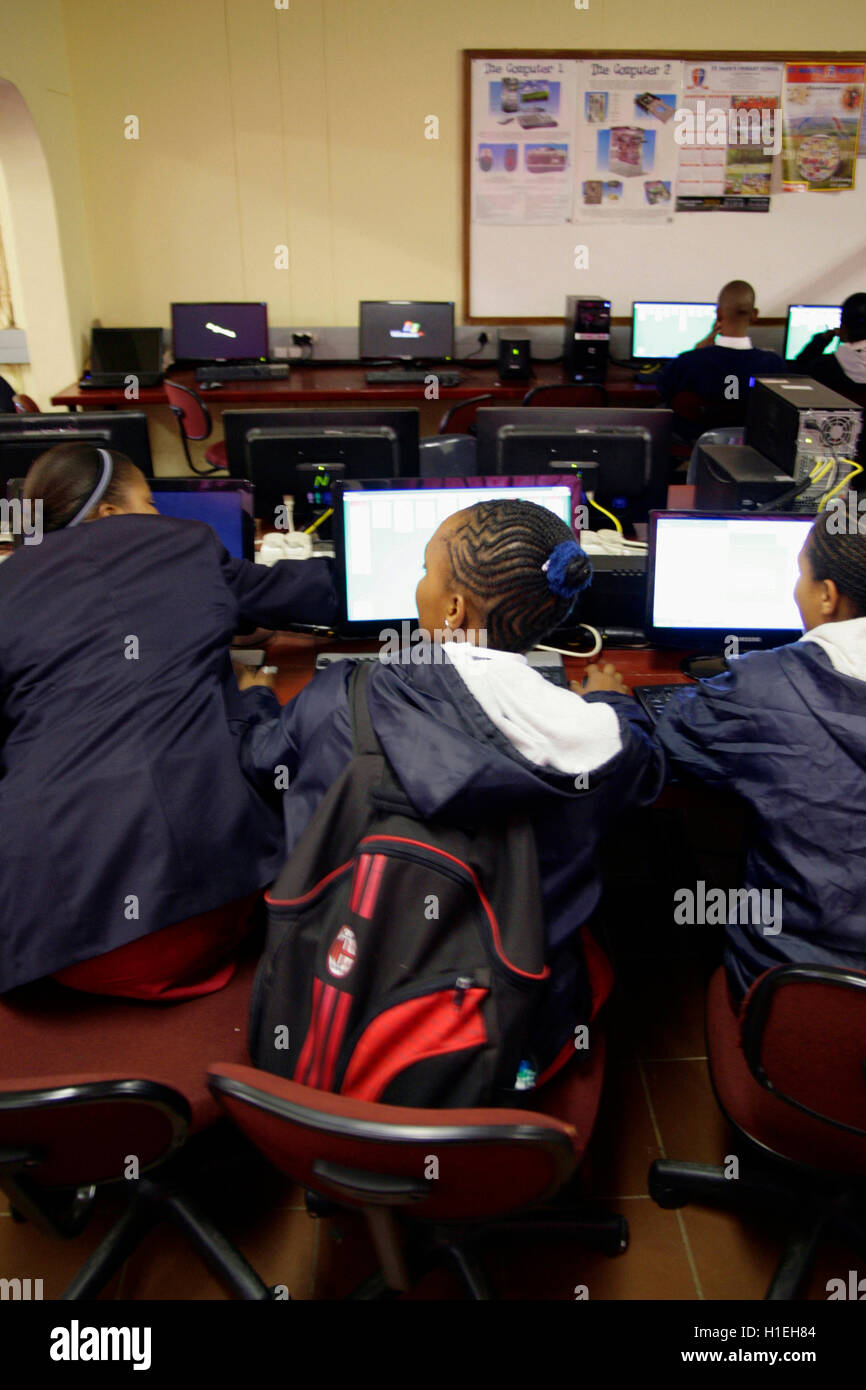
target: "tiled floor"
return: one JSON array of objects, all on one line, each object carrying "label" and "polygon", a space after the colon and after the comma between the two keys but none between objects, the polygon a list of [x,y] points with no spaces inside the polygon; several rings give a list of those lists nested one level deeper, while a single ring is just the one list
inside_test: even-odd
[{"label": "tiled floor", "polygon": [[[605,1094],[585,1173],[586,1190],[626,1216],[632,1236],[626,1255],[612,1259],[562,1238],[497,1236],[485,1245],[485,1261],[503,1298],[574,1300],[577,1286],[586,1286],[590,1299],[754,1299],[762,1297],[780,1249],[781,1233],[766,1221],[693,1206],[677,1212],[662,1211],[647,1197],[647,1167],[659,1154],[716,1162],[731,1150],[731,1142],[712,1096],[704,1054],[702,1009],[705,981],[713,962],[677,948],[670,955],[625,955],[617,962],[619,987],[606,1012],[609,1055]],[[372,1251],[362,1221],[350,1216],[316,1220],[306,1214],[301,1191],[264,1169],[254,1169],[244,1182],[222,1182],[208,1205],[268,1283],[285,1285],[294,1299],[334,1298],[348,1291],[373,1268]],[[219,1299],[223,1292],[180,1237],[161,1228],[127,1262],[103,1297],[130,1299]],[[0,1223],[0,1271],[6,1277],[43,1277],[45,1297],[56,1296],[107,1226],[112,1212],[105,1209],[81,1237],[69,1243],[49,1238],[12,1220],[4,1203]],[[811,1283],[809,1296],[826,1299],[826,1279],[846,1274],[852,1259],[846,1251],[824,1250]],[[459,1292],[449,1273],[427,1276],[413,1296],[450,1299]]]}]

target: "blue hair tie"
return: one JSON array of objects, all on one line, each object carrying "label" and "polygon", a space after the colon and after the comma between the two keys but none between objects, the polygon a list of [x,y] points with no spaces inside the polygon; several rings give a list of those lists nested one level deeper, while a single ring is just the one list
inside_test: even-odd
[{"label": "blue hair tie", "polygon": [[[591,582],[591,568],[586,553],[576,541],[569,539],[558,544],[542,567],[546,575],[548,585],[552,592],[563,598],[573,598]],[[567,569],[577,559],[587,560],[585,576],[576,584],[570,583],[567,578]]]}]

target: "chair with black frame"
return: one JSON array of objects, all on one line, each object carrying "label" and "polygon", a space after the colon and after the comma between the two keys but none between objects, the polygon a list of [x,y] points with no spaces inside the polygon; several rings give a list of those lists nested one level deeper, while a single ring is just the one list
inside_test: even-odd
[{"label": "chair with black frame", "polygon": [[552,407],[557,406],[583,408],[605,407],[608,402],[607,392],[602,385],[573,383],[553,383],[534,386],[528,391],[521,402],[522,406],[537,407]]},{"label": "chair with black frame", "polygon": [[[206,1067],[210,1059],[232,1050],[239,1061],[243,1056],[250,988],[257,959],[250,955],[223,990],[170,1007],[80,994],[48,980],[8,992],[0,1001],[0,1186],[9,1199],[13,1220],[29,1222],[55,1236],[73,1238],[81,1232],[105,1193],[122,1199],[125,1210],[61,1294],[49,1295],[72,1301],[95,1298],[154,1226],[166,1219],[182,1231],[215,1276],[236,1298],[265,1301],[272,1294],[241,1254],[187,1192],[211,1175],[224,1150],[215,1153],[208,1130],[220,1122],[220,1110],[207,1091]],[[137,1159],[137,1172],[130,1173],[130,1155]]]},{"label": "chair with black frame", "polygon": [[[372,1300],[408,1291],[430,1270],[448,1264],[471,1299],[490,1299],[496,1295],[476,1250],[487,1233],[559,1234],[616,1256],[628,1247],[628,1226],[622,1217],[589,1200],[571,1196],[570,1183],[586,1150],[598,1109],[604,1070],[604,1038],[596,1029],[594,1047],[583,1061],[573,1061],[540,1092],[537,1109],[419,1109],[354,1099],[308,1087],[252,1067],[218,1063],[209,1068],[211,1089],[234,1123],[273,1166],[305,1187],[309,1214],[321,1217],[348,1210],[364,1215],[380,1267],[348,1296]],[[438,1159],[436,1181],[425,1175],[432,1154]]]},{"label": "chair with black frame", "polygon": [[225,440],[218,441],[206,451],[205,458],[211,469],[203,471],[193,463],[188,446],[188,441],[202,441],[210,437],[213,427],[209,411],[197,393],[190,388],[165,377],[163,384],[171,411],[176,417],[187,463],[192,472],[199,474],[228,469]]},{"label": "chair with black frame", "polygon": [[458,402],[449,408],[443,416],[438,427],[438,434],[455,434],[474,433],[474,427],[478,409],[488,402],[494,399],[492,393],[485,393]]},{"label": "chair with black frame", "polygon": [[678,1208],[694,1200],[765,1211],[773,1206],[794,1225],[765,1298],[774,1301],[794,1300],[805,1284],[822,1237],[837,1237],[866,1257],[866,973],[828,966],[780,965],[758,977],[738,1010],[732,1005],[723,968],[712,977],[708,992],[706,1018],[709,1067],[717,1101],[741,1144],[738,1180],[732,1181],[726,1168],[672,1160],[657,1160],[650,1168],[649,1193],[662,1208]]}]

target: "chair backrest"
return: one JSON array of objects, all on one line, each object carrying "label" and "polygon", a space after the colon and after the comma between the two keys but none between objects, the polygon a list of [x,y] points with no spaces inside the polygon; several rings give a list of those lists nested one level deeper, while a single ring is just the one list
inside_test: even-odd
[{"label": "chair backrest", "polygon": [[755,1079],[778,1098],[828,1125],[866,1139],[866,974],[833,967],[788,965],[774,968],[759,978],[745,999],[741,1015],[743,1054]]},{"label": "chair backrest", "polygon": [[181,430],[188,440],[198,441],[208,438],[212,429],[212,422],[209,412],[200,398],[192,389],[167,378],[162,382],[171,409],[177,416]]},{"label": "chair backrest", "polygon": [[477,471],[477,438],[468,434],[439,434],[419,439],[419,472],[421,478],[468,477],[475,476]]},{"label": "chair backrest", "polygon": [[486,393],[457,402],[443,415],[438,428],[438,434],[450,434],[465,433],[471,430],[475,423],[478,410],[481,406],[494,399],[492,393]]},{"label": "chair backrest", "polygon": [[411,1206],[411,1216],[426,1220],[480,1219],[517,1210],[544,1200],[558,1190],[576,1167],[580,1151],[573,1127],[544,1114],[510,1109],[464,1109],[426,1110],[354,1100],[301,1085],[250,1067],[216,1063],[208,1069],[212,1092],[237,1126],[272,1164],[308,1189],[347,1206]]},{"label": "chair backrest", "polygon": [[694,484],[697,479],[697,463],[698,449],[702,444],[737,445],[744,443],[745,428],[743,424],[734,426],[709,430],[701,434],[695,442],[689,461],[687,477],[687,484]]},{"label": "chair backrest", "polygon": [[36,413],[40,413],[38,404],[30,396],[22,394],[15,394],[12,399],[15,412],[19,414]]},{"label": "chair backrest", "polygon": [[522,402],[523,406],[580,408],[591,408],[606,407],[608,400],[607,392],[602,385],[571,383],[555,383],[535,386],[526,393]]}]

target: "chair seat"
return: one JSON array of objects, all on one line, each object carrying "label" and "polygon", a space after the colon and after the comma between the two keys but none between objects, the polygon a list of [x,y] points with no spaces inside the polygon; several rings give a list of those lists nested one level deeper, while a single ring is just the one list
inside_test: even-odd
[{"label": "chair seat", "polygon": [[227,469],[228,466],[225,440],[220,440],[207,449],[205,456],[207,463],[213,467],[223,469]]},{"label": "chair seat", "polygon": [[248,1007],[257,958],[253,953],[241,959],[229,985],[213,994],[169,1006],[77,993],[47,979],[9,992],[0,999],[0,1089],[27,1089],[35,1082],[50,1080],[53,1085],[102,1079],[133,1078],[158,1082],[176,1089],[186,1098],[192,1112],[191,1133],[208,1127],[220,1117],[220,1108],[207,1087],[206,1067],[216,1056],[244,1064],[248,1059],[246,1043]]},{"label": "chair seat", "polygon": [[[711,978],[707,1001],[707,1033],[710,1070],[719,1104],[729,1119],[752,1140],[784,1158],[816,1168],[866,1175],[866,1140],[814,1119],[773,1095],[758,1083],[749,1070],[740,1042],[739,1015],[731,1003],[724,969],[720,968]],[[799,1046],[808,1047],[808,1036],[792,1040]]]}]

